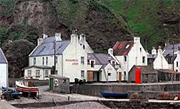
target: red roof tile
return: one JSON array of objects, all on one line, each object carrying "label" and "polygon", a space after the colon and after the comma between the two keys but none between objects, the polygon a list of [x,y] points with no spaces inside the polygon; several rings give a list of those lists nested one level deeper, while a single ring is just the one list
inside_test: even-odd
[{"label": "red roof tile", "polygon": [[128,55],[129,52],[134,44],[134,42],[132,41],[124,41],[120,42],[116,42],[116,43],[113,47],[113,51],[114,55],[121,55],[119,56],[124,55]]}]

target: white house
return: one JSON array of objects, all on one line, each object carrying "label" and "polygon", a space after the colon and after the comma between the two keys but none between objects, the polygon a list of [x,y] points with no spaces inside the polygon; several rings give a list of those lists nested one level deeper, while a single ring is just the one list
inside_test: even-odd
[{"label": "white house", "polygon": [[160,46],[159,47],[158,52],[156,57],[153,63],[153,68],[156,69],[169,69],[169,65],[166,59],[164,58],[163,53],[163,52]]},{"label": "white house", "polygon": [[119,72],[119,74],[121,77],[122,81],[127,81],[128,79],[128,73],[130,70],[134,65],[143,66],[147,66],[147,53],[144,49],[140,42],[140,37],[134,37],[134,40],[132,41],[128,41],[116,42],[116,43],[113,47],[113,53],[115,57],[120,63],[122,71],[123,72]]},{"label": "white house", "polygon": [[176,55],[176,57],[174,61],[174,71],[179,72],[180,72],[180,50],[179,50]]},{"label": "white house", "polygon": [[8,87],[8,62],[1,48],[0,49],[0,89],[3,85],[3,87]]},{"label": "white house", "polygon": [[[62,41],[60,33],[56,33],[54,37],[48,37],[47,35],[43,35],[43,38],[39,38],[37,47],[30,53],[29,58],[29,66],[25,68],[24,69],[24,77],[28,79],[29,78],[44,80],[44,79],[48,79],[48,77],[51,73],[52,68],[55,62],[56,64],[56,74],[62,76],[64,76],[70,78],[70,82],[74,82],[75,78],[82,80],[97,81],[116,81],[117,79],[116,70],[112,65],[108,60],[110,56],[103,55],[93,54],[94,52],[91,48],[87,42],[84,33],[79,36],[75,33],[71,34],[71,39],[66,41]],[[89,56],[99,56],[90,60],[89,60]],[[102,73],[98,75],[97,76],[96,71]],[[90,62],[88,61],[94,62],[91,65],[87,62]],[[88,76],[89,74],[92,76],[92,80],[90,80],[90,76]],[[102,62],[101,61],[102,59],[107,60]],[[90,66],[92,65],[93,64],[94,64],[94,68]],[[93,73],[91,74],[88,72],[92,71]],[[56,59],[54,59],[55,54],[56,55]],[[99,62],[101,64],[96,64]],[[56,62],[53,61],[56,60]],[[97,60],[95,61],[92,60]]]},{"label": "white house", "polygon": [[87,81],[90,82],[94,81],[101,82],[115,81],[119,81],[119,79],[118,75],[119,75],[117,71],[119,67],[119,66],[118,62],[117,64],[114,58],[109,55],[105,54],[98,54],[90,53],[92,54],[88,54],[88,65],[87,72],[88,70],[87,74],[88,76]]},{"label": "white house", "polygon": [[178,66],[179,60],[179,52],[180,44],[176,44],[172,45],[168,44],[169,45],[165,46],[163,53],[163,55],[167,61],[169,65],[169,69],[176,71],[180,72],[178,71],[180,71],[179,68],[179,64]]},{"label": "white house", "polygon": [[37,47],[30,53],[29,58],[29,67],[24,68],[24,74],[25,78],[42,79],[40,80],[47,79],[48,79],[48,77],[51,73],[52,68],[54,65],[54,54],[56,54],[56,74],[62,76],[64,76],[70,78],[70,82],[74,82],[75,77],[76,78],[81,79],[87,79],[86,73],[87,71],[87,53],[93,53],[93,51],[88,44],[85,39],[85,36],[81,35],[80,34],[80,38],[75,32],[71,36],[71,40],[63,41],[62,41],[60,33],[56,33],[54,37],[48,37],[47,35],[43,35],[43,38],[39,38]]}]

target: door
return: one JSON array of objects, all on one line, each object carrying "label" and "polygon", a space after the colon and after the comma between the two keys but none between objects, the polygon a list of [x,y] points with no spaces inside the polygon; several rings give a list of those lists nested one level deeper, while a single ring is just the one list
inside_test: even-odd
[{"label": "door", "polygon": [[88,82],[93,82],[93,72],[92,71],[88,71],[88,80],[87,78]]},{"label": "door", "polygon": [[122,72],[119,72],[119,82],[123,81],[122,80]]}]

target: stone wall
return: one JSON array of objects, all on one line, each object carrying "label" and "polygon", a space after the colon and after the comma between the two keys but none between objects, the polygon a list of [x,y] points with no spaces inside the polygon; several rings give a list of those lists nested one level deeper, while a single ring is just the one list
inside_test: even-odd
[{"label": "stone wall", "polygon": [[101,96],[100,93],[101,92],[128,92],[130,97],[133,93],[138,92],[142,92],[149,98],[158,98],[156,97],[160,94],[163,94],[165,92],[169,92],[170,96],[171,94],[171,99],[174,94],[179,94],[180,96],[180,82],[175,82],[177,83],[158,83],[142,84],[137,84],[139,85],[133,84],[115,84],[111,83],[103,84],[88,84],[76,86],[77,92],[77,93],[82,94],[96,96]]}]

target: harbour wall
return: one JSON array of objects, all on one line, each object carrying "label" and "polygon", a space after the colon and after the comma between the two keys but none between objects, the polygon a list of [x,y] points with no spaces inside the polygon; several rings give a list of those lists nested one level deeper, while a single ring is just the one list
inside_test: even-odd
[{"label": "harbour wall", "polygon": [[125,92],[129,93],[129,97],[130,96],[136,92],[143,93],[143,95],[148,97],[149,98],[153,99],[157,99],[158,95],[165,93],[163,92],[168,92],[171,98],[173,98],[174,94],[179,94],[180,97],[180,82],[175,82],[171,83],[172,82],[168,83],[158,83],[140,84],[120,84],[107,83],[97,84],[87,84],[74,86],[76,87],[76,92],[80,94],[82,94],[94,96],[101,96],[100,92]]}]

